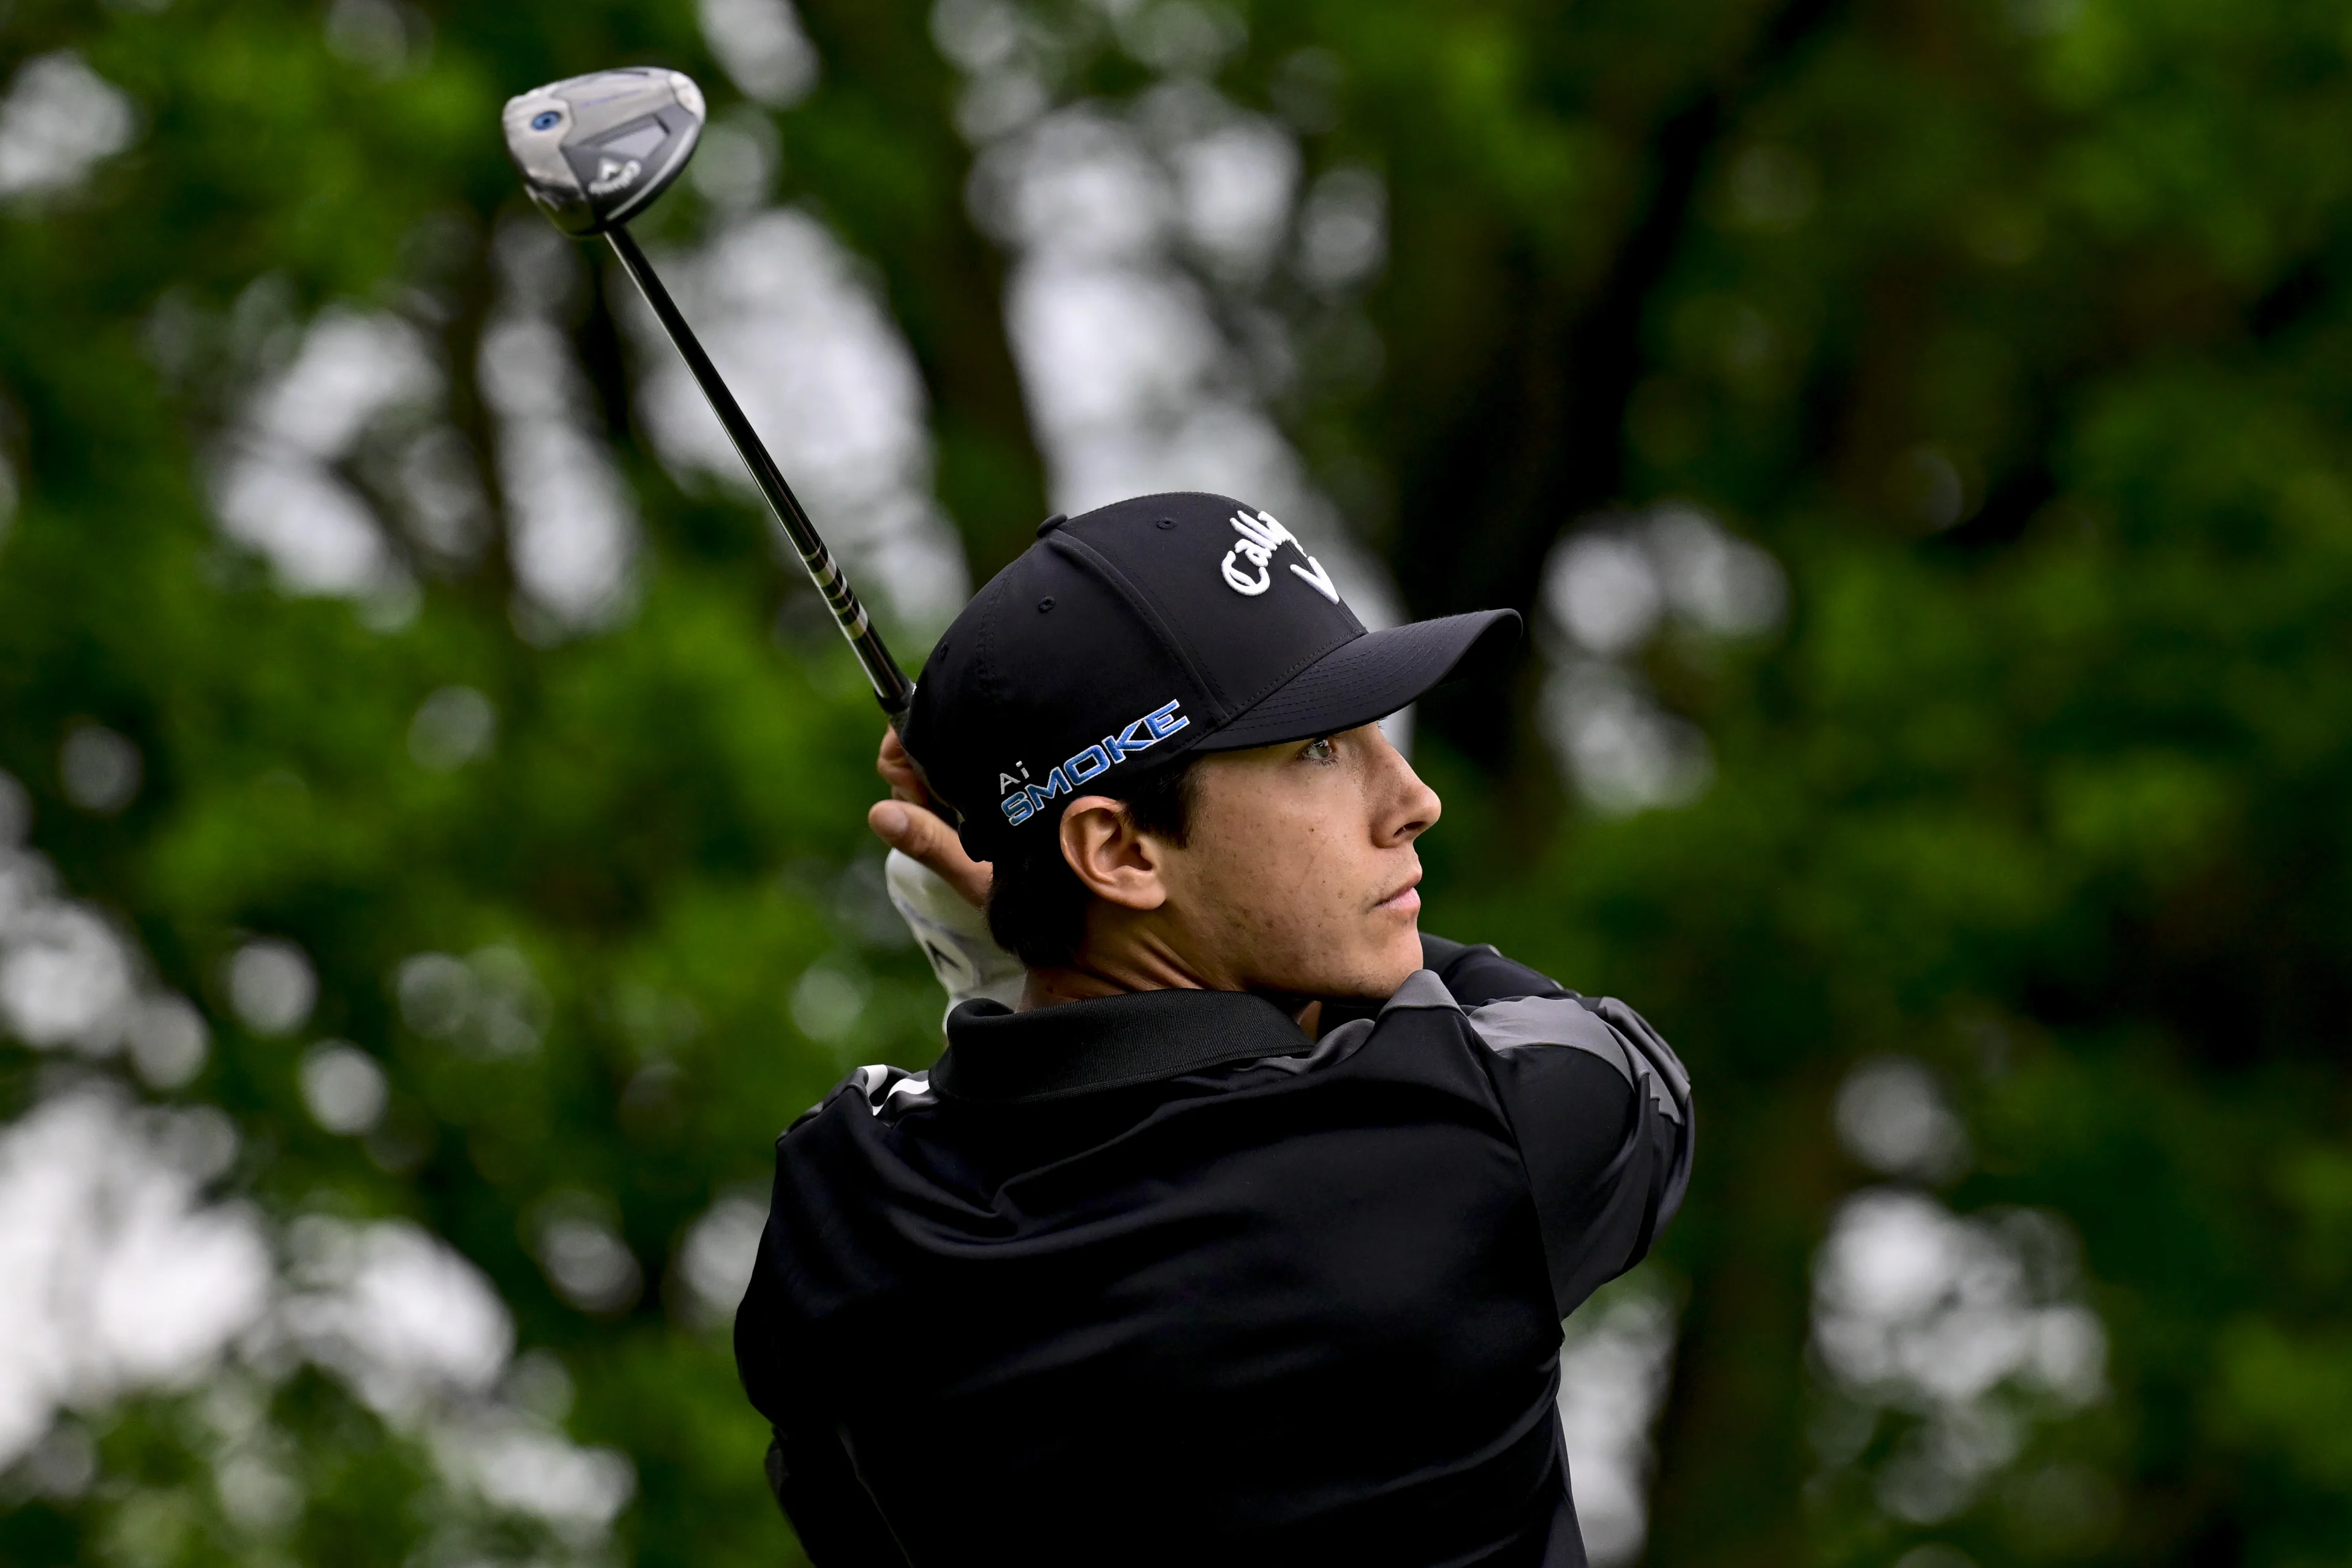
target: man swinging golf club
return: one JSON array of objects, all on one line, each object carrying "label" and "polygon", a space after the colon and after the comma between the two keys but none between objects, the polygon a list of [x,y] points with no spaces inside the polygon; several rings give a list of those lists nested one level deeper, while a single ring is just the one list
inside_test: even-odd
[{"label": "man swinging golf club", "polygon": [[[861,1068],[780,1139],[773,1206],[735,1334],[745,1387],[775,1428],[770,1478],[815,1563],[1584,1563],[1556,1410],[1561,1318],[1643,1255],[1685,1185],[1692,1121],[1686,1076],[1665,1044],[1622,1004],[1581,998],[1494,952],[1420,935],[1416,842],[1441,805],[1374,723],[1448,678],[1476,678],[1517,633],[1515,615],[1493,611],[1367,633],[1307,551],[1275,519],[1223,496],[1171,493],[1047,522],[1039,542],[982,589],[936,647],[881,764],[899,798],[873,808],[876,831],[986,910],[986,930],[1022,966],[1017,1006],[979,996],[950,1014],[947,1051],[928,1073]],[[936,899],[918,922],[944,977],[983,985],[987,946]],[[927,813],[913,762],[963,826]]]},{"label": "man swinging golf club", "polygon": [[894,795],[870,819],[893,849],[892,890],[956,998],[946,1052],[928,1073],[861,1068],[780,1139],[774,1201],[735,1334],[745,1388],[773,1426],[769,1478],[818,1568],[864,1564],[1583,1564],[1556,1409],[1560,1318],[1644,1254],[1686,1184],[1693,1125],[1686,1077],[1666,1045],[1622,1003],[1581,998],[1494,952],[1420,935],[1416,841],[1441,806],[1375,725],[1444,680],[1478,678],[1516,635],[1517,616],[1496,611],[1366,633],[1318,560],[1273,516],[1219,495],[1149,496],[1043,525],[1040,541],[972,599],[911,687],[627,226],[686,166],[704,121],[702,94],[679,72],[631,67],[548,84],[509,101],[506,143],[532,195],[566,233],[605,237],[684,357],[845,635],[893,726],[881,759]]}]

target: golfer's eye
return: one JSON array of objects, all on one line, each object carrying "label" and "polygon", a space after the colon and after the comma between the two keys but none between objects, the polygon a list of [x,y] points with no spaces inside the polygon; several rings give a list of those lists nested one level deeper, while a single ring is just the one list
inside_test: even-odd
[{"label": "golfer's eye", "polygon": [[530,123],[531,129],[542,132],[552,129],[561,122],[562,117],[561,112],[550,110],[543,111],[534,117]]},{"label": "golfer's eye", "polygon": [[1336,747],[1331,737],[1318,737],[1306,744],[1300,754],[1304,760],[1319,763],[1328,763],[1336,760],[1337,755]]}]

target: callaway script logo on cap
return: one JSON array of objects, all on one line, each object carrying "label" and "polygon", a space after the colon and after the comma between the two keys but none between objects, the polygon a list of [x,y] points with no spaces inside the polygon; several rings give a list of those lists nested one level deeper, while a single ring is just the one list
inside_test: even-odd
[{"label": "callaway script logo on cap", "polygon": [[1339,731],[1378,720],[1506,649],[1517,639],[1517,614],[1492,610],[1368,633],[1308,548],[1272,515],[1224,496],[1188,492],[1137,498],[1042,526],[1039,542],[982,588],[936,646],[919,679],[903,738],[935,789],[962,814],[966,849],[984,860],[1054,830],[1059,802],[1126,781],[1192,752],[1247,748]]},{"label": "callaway script logo on cap", "polygon": [[[1305,566],[1293,563],[1288,569],[1334,605],[1339,602],[1339,595],[1320,563],[1304,549],[1287,529],[1263,510],[1248,515],[1236,511],[1231,521],[1244,540],[1227,552],[1221,569],[1226,584],[1237,592],[1249,596],[1263,595],[1272,584],[1270,567],[1276,551],[1284,544],[1292,545],[1305,559]],[[1244,556],[1257,568],[1255,579],[1237,570],[1237,564]]]}]

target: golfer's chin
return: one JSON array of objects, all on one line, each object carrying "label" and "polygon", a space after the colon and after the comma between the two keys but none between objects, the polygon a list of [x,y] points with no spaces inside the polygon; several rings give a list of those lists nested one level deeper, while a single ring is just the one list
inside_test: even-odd
[{"label": "golfer's chin", "polygon": [[1423,967],[1423,956],[1416,921],[1408,923],[1401,936],[1391,941],[1384,953],[1379,986],[1375,994],[1383,1000],[1391,995],[1411,975]]},{"label": "golfer's chin", "polygon": [[1400,927],[1393,920],[1381,920],[1380,931],[1365,932],[1364,940],[1339,963],[1328,963],[1315,984],[1297,987],[1298,994],[1339,1000],[1382,1002],[1388,999],[1423,963],[1416,921],[1408,917]]}]

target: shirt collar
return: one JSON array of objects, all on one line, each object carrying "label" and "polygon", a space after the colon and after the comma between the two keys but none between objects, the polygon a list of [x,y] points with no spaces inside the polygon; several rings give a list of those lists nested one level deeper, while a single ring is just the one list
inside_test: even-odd
[{"label": "shirt collar", "polygon": [[950,1047],[931,1070],[929,1081],[942,1094],[968,1100],[1012,1103],[1052,1100],[1161,1079],[1222,1064],[1309,1051],[1313,1047],[1293,1020],[1271,1001],[1252,993],[1171,989],[1072,1002],[1019,1014],[984,998],[955,1007],[946,1023]]}]

